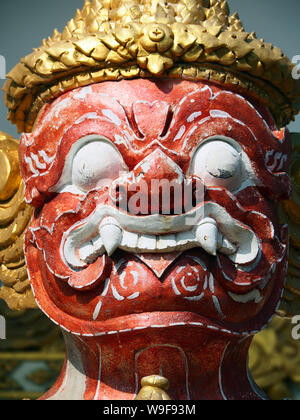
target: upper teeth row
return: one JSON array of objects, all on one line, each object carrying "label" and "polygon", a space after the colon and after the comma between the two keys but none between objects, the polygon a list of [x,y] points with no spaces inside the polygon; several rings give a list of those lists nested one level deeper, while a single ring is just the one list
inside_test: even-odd
[{"label": "upper teeth row", "polygon": [[117,221],[111,217],[106,217],[101,223],[99,229],[99,234],[91,239],[88,243],[84,243],[78,250],[77,253],[72,252],[73,246],[67,242],[65,248],[65,255],[69,264],[76,269],[94,261],[97,257],[102,255],[106,252],[110,256],[119,248],[132,253],[161,253],[187,250],[196,247],[202,247],[205,251],[214,256],[218,251],[229,256],[235,254],[237,250],[237,246],[233,244],[223,235],[219,232],[217,224],[215,220],[210,218],[203,219],[200,224],[189,231],[179,232],[175,234],[163,235],[158,235],[140,234],[123,229]]},{"label": "upper teeth row", "polygon": [[162,253],[186,250],[197,247],[201,247],[210,254],[215,256],[218,251],[228,256],[236,265],[253,264],[260,254],[260,243],[254,231],[234,218],[221,206],[213,202],[205,202],[188,213],[172,216],[159,215],[139,216],[130,215],[113,207],[105,205],[98,206],[93,213],[84,220],[72,226],[64,235],[61,245],[61,253],[67,264],[76,269],[84,268],[88,264],[106,252],[110,257],[118,247],[130,253]]}]

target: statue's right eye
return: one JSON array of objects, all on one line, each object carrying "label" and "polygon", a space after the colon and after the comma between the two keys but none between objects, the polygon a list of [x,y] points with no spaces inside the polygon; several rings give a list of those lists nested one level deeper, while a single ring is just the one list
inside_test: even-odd
[{"label": "statue's right eye", "polygon": [[113,143],[103,136],[97,135],[90,135],[81,138],[74,143],[66,157],[63,172],[58,182],[49,191],[58,193],[69,192],[73,194],[81,194],[110,185],[112,181],[129,172],[127,165],[125,163],[121,154]]},{"label": "statue's right eye", "polygon": [[83,191],[87,192],[110,184],[112,181],[128,171],[128,169],[121,155],[115,146],[107,139],[100,137],[98,139],[94,139],[79,149],[74,157],[72,165],[72,183]]}]

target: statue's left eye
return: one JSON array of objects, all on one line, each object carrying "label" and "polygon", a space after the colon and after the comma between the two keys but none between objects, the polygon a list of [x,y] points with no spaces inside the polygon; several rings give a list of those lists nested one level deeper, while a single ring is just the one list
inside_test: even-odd
[{"label": "statue's left eye", "polygon": [[198,148],[194,154],[189,172],[202,178],[207,186],[215,186],[224,187],[230,190],[234,190],[238,188],[242,180],[242,161],[241,154],[230,144],[228,142],[215,139],[215,140],[208,141]]},{"label": "statue's left eye", "polygon": [[88,192],[93,189],[101,187],[110,184],[110,182],[128,171],[128,169],[121,155],[114,145],[110,141],[103,138],[99,138],[86,144],[77,151],[72,163],[72,184],[84,191]]}]

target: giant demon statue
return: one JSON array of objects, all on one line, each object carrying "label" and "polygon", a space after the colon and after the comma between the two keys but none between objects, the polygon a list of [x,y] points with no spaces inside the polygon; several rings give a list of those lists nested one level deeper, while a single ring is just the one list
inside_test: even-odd
[{"label": "giant demon statue", "polygon": [[226,2],[217,0],[144,1],[94,0],[87,3],[61,34],[57,32],[9,73],[5,89],[10,120],[21,130],[20,160],[26,201],[36,208],[25,238],[26,263],[31,285],[37,304],[64,332],[68,355],[60,379],[43,399],[135,399],[152,398],[188,400],[213,399],[260,399],[265,397],[253,382],[247,368],[247,353],[254,334],[267,325],[280,303],[286,274],[288,245],[287,228],[278,222],[277,203],[291,195],[291,186],[288,171],[290,160],[290,137],[285,127],[299,110],[300,85],[292,76],[293,66],[280,50],[245,32],[236,13],[230,18]]}]

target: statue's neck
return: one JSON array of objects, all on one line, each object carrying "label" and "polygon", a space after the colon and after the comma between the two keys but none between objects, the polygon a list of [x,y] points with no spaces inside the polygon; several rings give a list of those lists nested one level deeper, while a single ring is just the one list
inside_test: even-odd
[{"label": "statue's neck", "polygon": [[60,377],[55,385],[42,399],[103,400],[133,400],[140,389],[141,379],[146,376],[158,374],[165,377],[169,380],[170,386],[168,393],[171,399],[183,400],[261,399],[265,397],[252,382],[247,370],[247,357],[251,338],[238,339],[216,334],[206,330],[187,329],[187,327],[178,327],[171,329],[154,329],[110,335],[104,337],[82,338],[65,333],[67,353],[65,364]]}]

